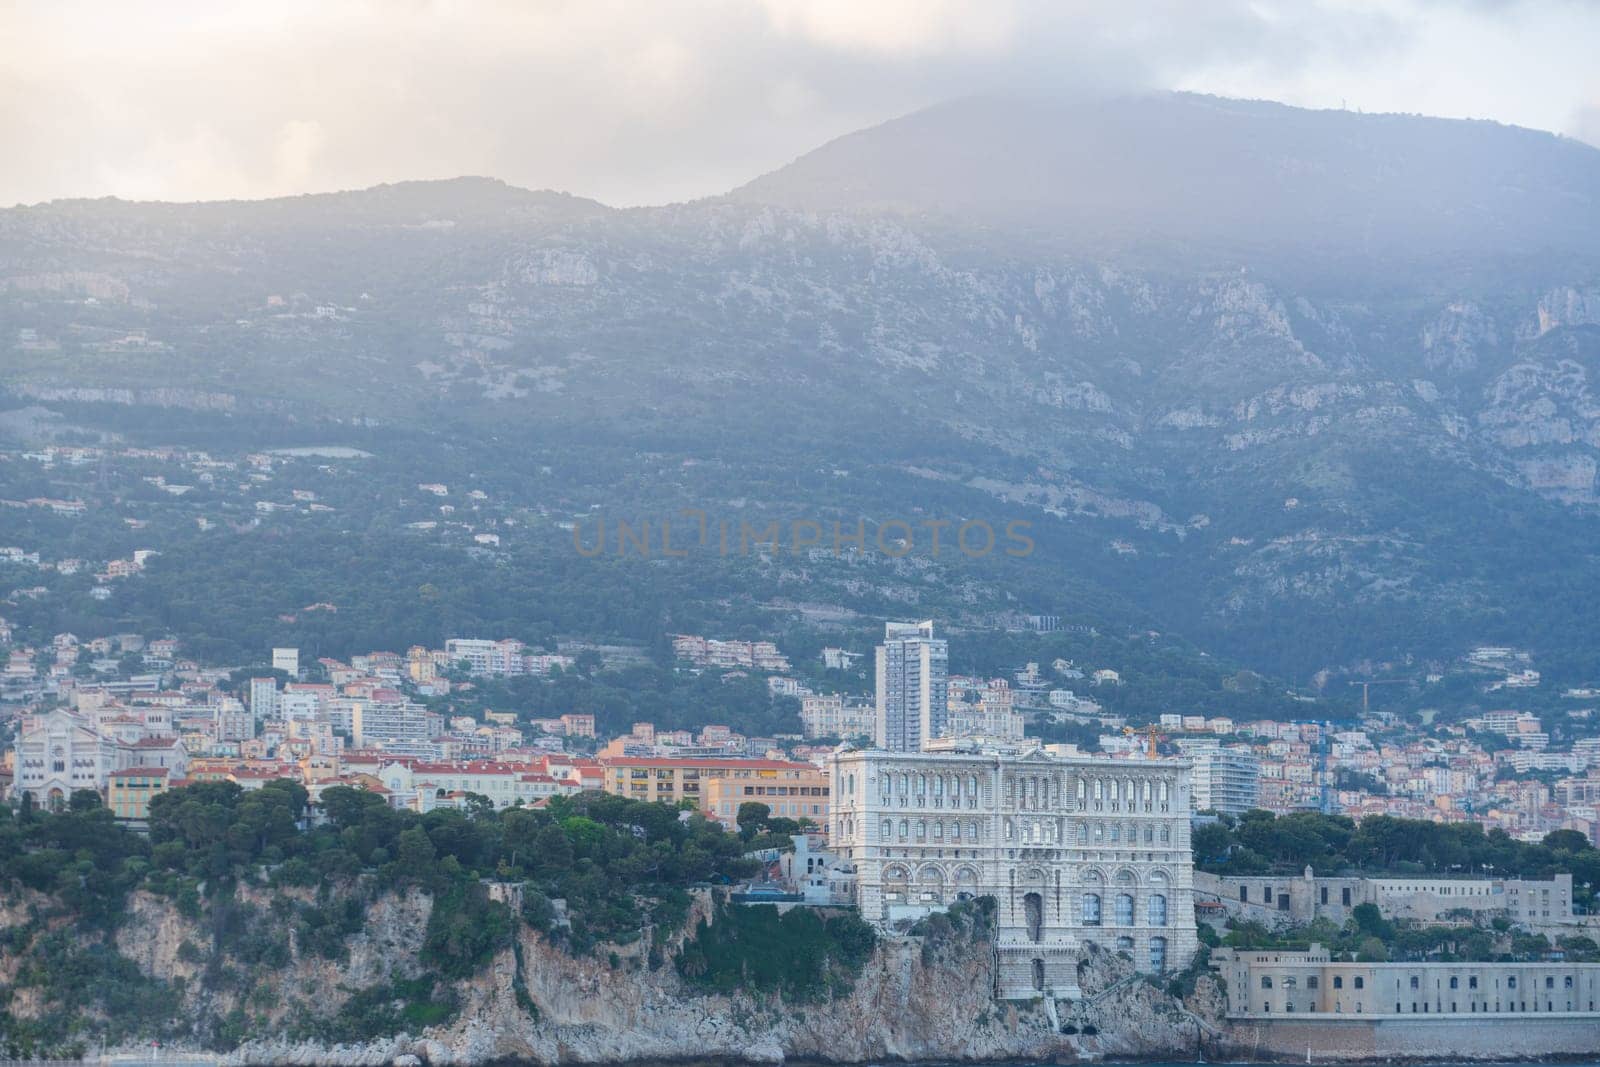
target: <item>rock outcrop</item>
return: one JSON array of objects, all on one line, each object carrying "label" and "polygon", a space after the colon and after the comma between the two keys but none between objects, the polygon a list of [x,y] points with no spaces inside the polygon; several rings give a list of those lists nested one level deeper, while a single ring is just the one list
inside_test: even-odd
[{"label": "rock outcrop", "polygon": [[[653,957],[643,942],[576,958],[526,927],[479,972],[452,985],[458,1009],[448,1022],[360,1043],[336,1044],[294,1038],[306,1013],[330,1016],[360,990],[415,974],[432,904],[426,893],[381,896],[369,906],[363,929],[349,938],[347,957],[338,964],[295,946],[287,967],[253,971],[257,981],[217,991],[207,984],[206,928],[163,897],[137,892],[116,942],[144,974],[179,987],[187,1011],[221,1017],[247,1009],[257,1022],[243,1042],[222,1054],[224,1063],[256,1067],[366,1067],[405,1062],[464,1067],[512,1059],[547,1064],[600,1064],[632,1061],[823,1062],[1057,1060],[1106,1057],[1188,1055],[1203,1036],[1208,1050],[1217,1048],[1223,1001],[1215,981],[1202,975],[1186,1004],[1135,972],[1123,956],[1092,948],[1079,964],[1082,999],[1002,1004],[993,1000],[992,956],[985,935],[974,930],[885,938],[848,991],[823,1002],[788,1003],[779,995],[705,993],[682,979],[671,962],[685,934],[666,940]],[[235,903],[267,922],[272,910],[266,895],[243,891]],[[703,893],[696,902],[688,929],[714,912]]]}]

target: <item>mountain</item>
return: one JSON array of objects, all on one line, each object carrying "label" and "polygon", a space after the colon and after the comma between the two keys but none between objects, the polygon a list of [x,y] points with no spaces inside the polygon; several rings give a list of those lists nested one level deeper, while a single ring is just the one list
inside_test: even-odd
[{"label": "mountain", "polygon": [[969,99],[938,106],[836,140],[730,194],[736,200],[818,212],[885,213],[995,229],[1062,249],[1138,253],[1169,264],[1178,256],[1215,265],[1245,254],[1300,261],[1330,257],[1338,264],[1429,263],[1442,266],[1463,257],[1523,263],[1535,257],[1593,261],[1600,224],[1600,150],[1550,134],[1493,123],[1302,109],[1186,93],[1068,101]]},{"label": "mountain", "polygon": [[422,434],[405,461],[420,474],[455,449],[551,521],[596,505],[881,519],[947,514],[1036,522],[1040,551],[1012,567],[948,562],[926,574],[893,563],[767,571],[730,561],[722,573],[754,603],[846,603],[865,612],[1079,610],[1162,631],[1295,680],[1373,660],[1448,659],[1476,642],[1529,645],[1551,677],[1593,682],[1600,668],[1591,630],[1600,463],[1600,152],[1553,136],[1486,123],[1326,112],[1180,95],[1069,104],[961,101],[849,136],[724,197],[633,211],[473,178],[251,204],[161,205],[73,201],[0,212],[0,381],[14,400],[151,440],[201,430],[231,444],[358,435],[374,427]]}]

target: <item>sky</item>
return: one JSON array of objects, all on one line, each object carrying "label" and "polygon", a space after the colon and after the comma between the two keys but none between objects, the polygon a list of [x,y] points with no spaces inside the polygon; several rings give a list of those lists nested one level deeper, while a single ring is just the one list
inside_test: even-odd
[{"label": "sky", "polygon": [[0,0],[0,205],[93,196],[173,200],[260,198],[472,173],[587,196],[618,206],[660,203],[722,193],[842,134],[945,100],[975,94],[1067,95],[1177,89],[1283,101],[1295,105],[1494,119],[1600,143],[1600,1],[1583,0],[1125,0],[479,0]]}]

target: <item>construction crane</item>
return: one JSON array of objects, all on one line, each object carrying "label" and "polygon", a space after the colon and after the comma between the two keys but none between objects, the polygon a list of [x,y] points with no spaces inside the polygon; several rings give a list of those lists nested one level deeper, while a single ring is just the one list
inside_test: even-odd
[{"label": "construction crane", "polygon": [[1133,727],[1124,727],[1122,732],[1127,736],[1132,737],[1143,735],[1146,739],[1145,746],[1145,758],[1151,760],[1159,759],[1157,748],[1158,743],[1162,735],[1159,727],[1155,724],[1151,724],[1141,730]]},{"label": "construction crane", "polygon": [[1363,714],[1369,710],[1369,687],[1373,685],[1394,684],[1407,684],[1410,679],[1381,679],[1379,680],[1350,680],[1349,684],[1361,686],[1363,691],[1362,704]]}]

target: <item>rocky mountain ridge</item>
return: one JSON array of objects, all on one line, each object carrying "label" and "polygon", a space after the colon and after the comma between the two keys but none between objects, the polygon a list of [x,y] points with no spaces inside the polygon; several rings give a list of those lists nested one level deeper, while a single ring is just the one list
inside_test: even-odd
[{"label": "rocky mountain ridge", "polygon": [[[131,405],[210,413],[273,413],[333,426],[390,424],[468,436],[594,434],[729,467],[722,499],[748,497],[755,457],[796,467],[881,468],[910,487],[934,478],[976,492],[983,508],[1058,522],[1079,572],[1194,640],[1295,678],[1355,659],[1460,653],[1468,643],[1560,639],[1572,626],[1532,611],[1593,583],[1592,524],[1600,495],[1600,254],[1588,235],[1600,190],[1600,151],[1548,136],[1485,124],[1356,115],[1177,97],[1042,111],[977,102],[933,110],[845,140],[722,199],[627,211],[472,179],[247,205],[58,204],[0,212],[0,383],[22,404]],[[1215,172],[1178,202],[1227,226],[1204,233],[1145,210],[1184,181],[1200,135],[1184,123],[1199,114],[1216,137]],[[1084,184],[1120,185],[1122,198],[1101,213],[1148,226],[1132,243],[1082,234],[1061,216]],[[1350,617],[1320,652],[1307,639],[1337,605]],[[1008,197],[1000,159],[1015,159],[1034,197]],[[960,163],[911,185],[905,169],[940,154]],[[1550,585],[1527,593],[1518,568],[1535,557]],[[985,118],[1006,151],[974,154]],[[1576,678],[1600,670],[1593,655],[1568,669]],[[985,213],[985,197],[1024,215]]]}]

